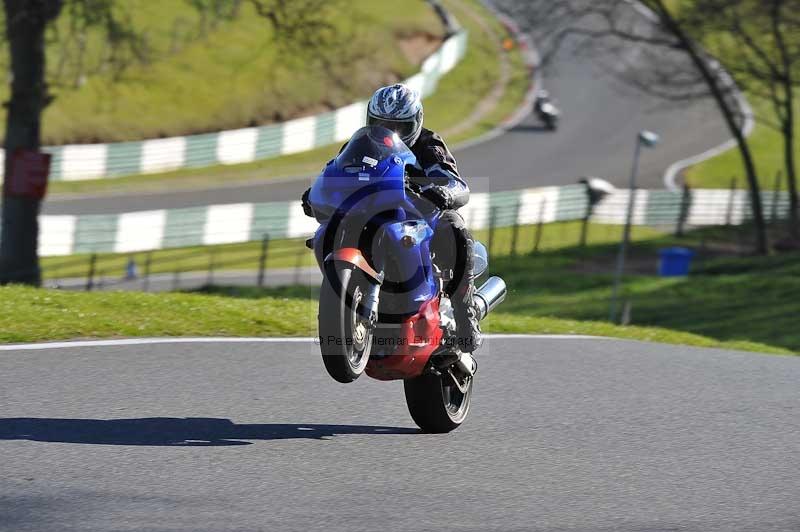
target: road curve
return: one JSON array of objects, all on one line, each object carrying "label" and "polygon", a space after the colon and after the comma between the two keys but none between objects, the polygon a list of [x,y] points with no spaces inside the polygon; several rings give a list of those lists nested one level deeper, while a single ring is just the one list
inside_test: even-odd
[{"label": "road curve", "polygon": [[800,359],[614,340],[500,337],[487,340],[480,362],[473,409],[465,426],[447,436],[418,434],[405,408],[400,382],[382,383],[364,378],[351,385],[340,385],[327,378],[315,347],[308,342],[153,344],[0,351],[0,531],[176,531],[335,530],[582,531],[723,531],[796,532],[800,527],[800,393]]},{"label": "road curve", "polygon": [[[662,176],[667,168],[675,162],[717,146],[730,138],[712,101],[666,107],[664,102],[624,88],[603,70],[603,65],[616,62],[613,57],[581,58],[564,53],[555,60],[553,72],[544,79],[544,86],[554,94],[564,111],[563,121],[557,133],[546,132],[532,115],[507,133],[481,144],[456,152],[461,172],[470,179],[473,189],[480,191],[512,190],[536,186],[573,184],[583,175],[593,175],[605,178],[620,186],[627,186],[636,133],[646,127],[660,133],[663,141],[657,149],[648,151],[642,159],[640,182],[645,188],[663,188]],[[228,203],[295,200],[310,183],[311,178],[298,178],[201,190],[94,197],[50,198],[44,205],[45,214],[98,214]],[[527,20],[517,20],[523,31],[529,24]],[[636,58],[636,47],[631,45],[630,56]]]}]

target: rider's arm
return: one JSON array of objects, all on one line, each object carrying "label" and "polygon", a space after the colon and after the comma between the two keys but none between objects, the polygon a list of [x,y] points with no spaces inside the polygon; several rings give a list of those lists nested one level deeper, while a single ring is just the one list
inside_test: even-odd
[{"label": "rider's arm", "polygon": [[469,188],[467,184],[458,172],[455,159],[443,140],[438,134],[424,129],[414,148],[418,158],[418,162],[433,186],[428,195],[431,200],[438,203],[438,207],[444,209],[457,209],[466,205],[469,200]]}]

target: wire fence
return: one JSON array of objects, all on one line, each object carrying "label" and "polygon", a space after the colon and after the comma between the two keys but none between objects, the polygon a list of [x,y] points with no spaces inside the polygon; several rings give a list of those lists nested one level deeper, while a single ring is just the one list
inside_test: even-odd
[{"label": "wire fence", "polygon": [[[300,206],[279,203],[225,205],[176,211],[154,211],[79,219],[72,229],[72,247],[78,254],[44,259],[43,274],[47,286],[92,290],[101,288],[174,290],[195,286],[226,283],[266,286],[315,282],[313,254],[305,247],[305,240],[317,227],[316,221],[303,215]],[[585,187],[570,186],[476,195],[462,212],[471,230],[484,242],[492,255],[513,256],[542,252],[556,248],[584,248],[588,245],[619,243],[630,192],[622,189],[593,202]],[[686,187],[680,195],[664,191],[636,190],[631,221],[642,236],[672,235],[679,237],[692,233],[697,237],[694,243],[702,255],[721,253],[747,255],[754,249],[754,240],[747,193],[739,189],[693,191]],[[772,229],[778,234],[786,227],[789,205],[786,193],[766,193],[762,199]],[[66,233],[61,225],[61,233],[51,232],[45,244],[56,248],[54,235]]]}]

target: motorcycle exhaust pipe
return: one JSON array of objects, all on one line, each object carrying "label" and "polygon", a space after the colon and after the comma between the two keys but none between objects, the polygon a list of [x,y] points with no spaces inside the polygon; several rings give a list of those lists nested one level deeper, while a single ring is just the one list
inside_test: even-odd
[{"label": "motorcycle exhaust pipe", "polygon": [[488,279],[475,293],[475,299],[478,312],[478,319],[482,320],[492,311],[504,301],[507,293],[507,287],[505,282],[500,277],[494,276]]}]

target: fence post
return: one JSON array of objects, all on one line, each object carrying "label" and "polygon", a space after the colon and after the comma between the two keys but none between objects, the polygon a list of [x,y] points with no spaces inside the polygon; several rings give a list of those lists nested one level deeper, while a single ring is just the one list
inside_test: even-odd
[{"label": "fence post", "polygon": [[488,244],[487,250],[490,257],[492,254],[493,245],[495,230],[496,219],[497,211],[497,206],[490,207],[489,231]]},{"label": "fence post", "polygon": [[257,285],[259,288],[263,288],[265,279],[265,272],[268,254],[269,242],[269,235],[265,234],[262,239],[261,246],[261,251],[259,259],[259,267],[258,272]]},{"label": "fence post", "polygon": [[535,237],[533,252],[538,254],[542,236],[544,221],[544,216],[546,201],[547,200],[543,198],[540,203],[539,215]]},{"label": "fence post", "polygon": [[145,259],[144,271],[143,284],[143,291],[148,293],[149,289],[150,279],[149,280],[151,270],[152,258],[152,252],[148,252]]},{"label": "fence post", "polygon": [[302,261],[306,254],[306,249],[300,249],[297,254],[296,259],[294,273],[294,284],[299,286],[300,282],[300,277],[301,277],[300,273],[302,265]]},{"label": "fence post", "polygon": [[728,226],[732,225],[732,215],[737,184],[737,180],[734,176],[731,181],[729,192],[728,204],[727,205],[725,221],[725,225]]},{"label": "fence post", "polygon": [[582,224],[581,229],[579,245],[580,248],[585,248],[587,243],[588,233],[588,227],[591,217],[593,213],[593,204],[590,198],[587,202],[586,210],[582,220]]},{"label": "fence post", "polygon": [[209,251],[209,259],[208,270],[207,285],[213,285],[214,279],[215,255],[215,248],[211,248]]},{"label": "fence post", "polygon": [[691,202],[691,193],[689,185],[685,182],[683,183],[679,215],[675,235],[678,237],[683,237],[685,233],[685,225],[688,219]]},{"label": "fence post", "polygon": [[521,202],[517,201],[514,213],[514,223],[512,231],[511,248],[511,255],[516,258],[517,255],[517,246],[519,231],[519,215],[521,208]]},{"label": "fence post", "polygon": [[777,206],[779,201],[780,193],[780,188],[782,177],[782,171],[778,170],[775,177],[775,181],[772,199],[771,212],[771,223],[775,224],[777,220],[777,212],[778,214]]},{"label": "fence post", "polygon": [[89,269],[87,275],[86,291],[91,291],[94,286],[94,279],[96,270],[97,254],[93,252],[90,256],[89,265]]}]

